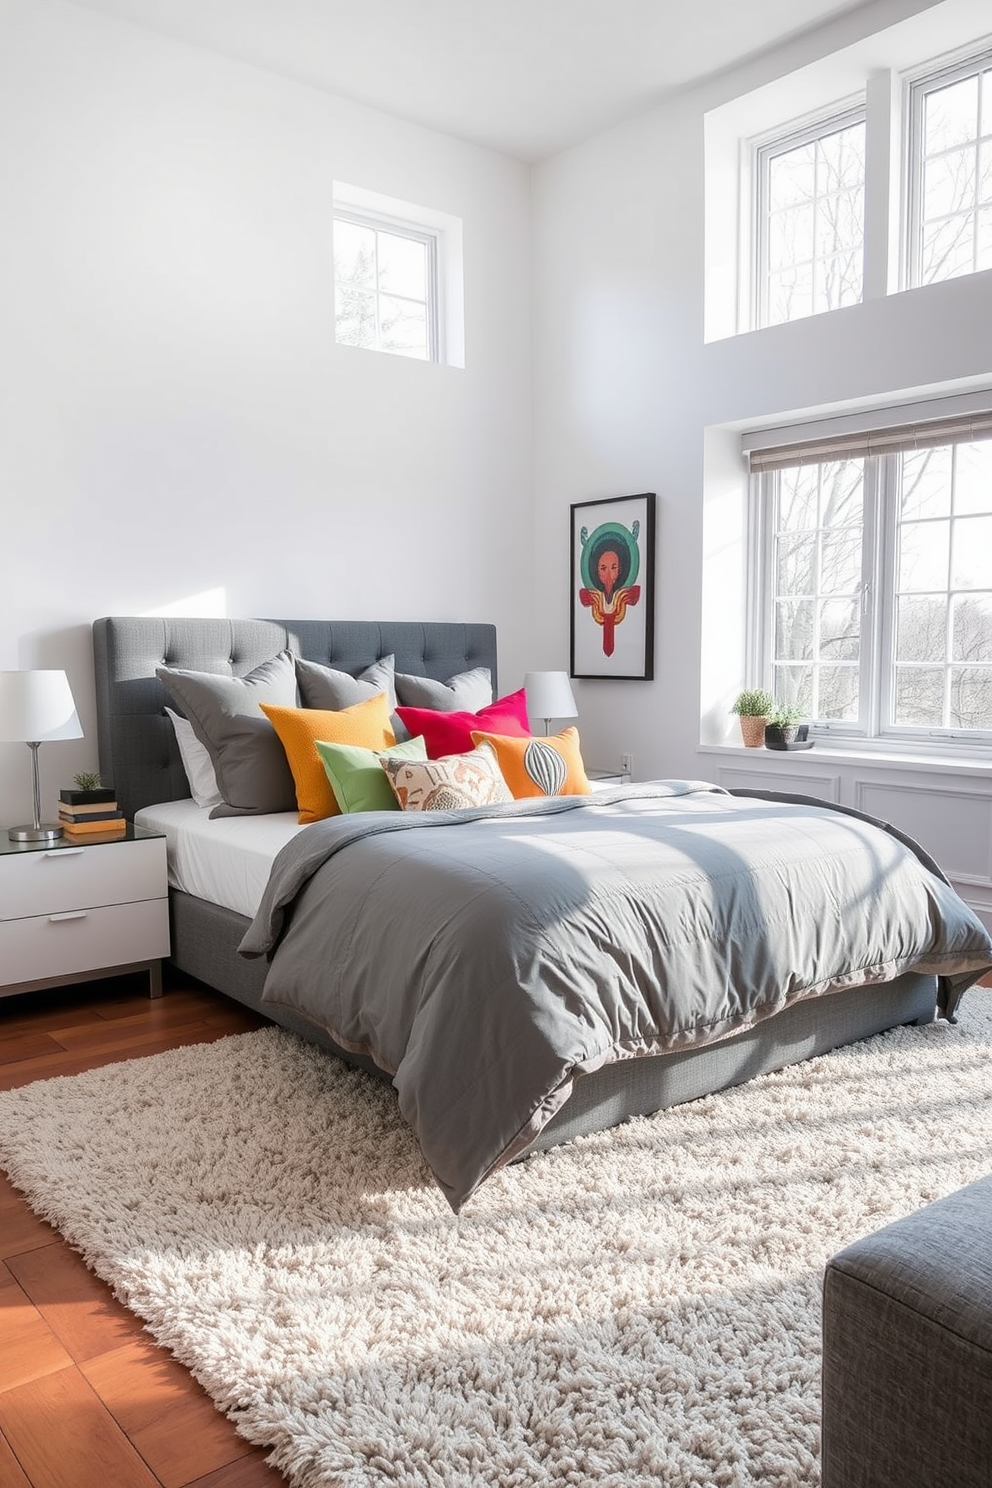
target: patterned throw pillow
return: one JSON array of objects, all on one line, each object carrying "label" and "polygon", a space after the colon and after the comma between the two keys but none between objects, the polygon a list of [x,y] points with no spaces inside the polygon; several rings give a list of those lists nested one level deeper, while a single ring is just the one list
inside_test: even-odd
[{"label": "patterned throw pillow", "polygon": [[555,735],[546,737],[519,738],[474,731],[471,736],[478,747],[487,742],[494,749],[500,771],[515,799],[540,796],[585,795],[592,792],[581,755],[579,733],[573,725]]},{"label": "patterned throw pillow", "polygon": [[489,744],[483,744],[471,751],[436,760],[416,761],[387,756],[380,761],[401,808],[406,811],[448,810],[510,802],[513,798],[500,772],[495,752]]}]

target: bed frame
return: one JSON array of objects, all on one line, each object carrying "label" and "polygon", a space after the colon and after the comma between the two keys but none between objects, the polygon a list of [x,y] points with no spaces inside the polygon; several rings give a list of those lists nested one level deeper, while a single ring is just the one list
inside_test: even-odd
[{"label": "bed frame", "polygon": [[[190,795],[172,728],[164,712],[166,695],[154,672],[162,665],[242,676],[287,646],[309,660],[357,674],[384,655],[395,654],[397,671],[443,680],[471,667],[488,666],[498,686],[495,627],[485,624],[343,621],[111,617],[94,621],[93,630],[100,770],[129,820],[141,807]],[[848,989],[794,1005],[750,1030],[706,1048],[617,1062],[576,1080],[572,1095],[533,1143],[531,1152],[724,1088],[902,1024],[932,1022],[938,989],[933,976],[907,974],[892,982]],[[225,908],[171,889],[172,963],[181,971],[389,1081],[371,1061],[348,1054],[306,1022],[281,1009],[274,1012],[260,1002],[267,963],[237,956],[237,947],[250,921]]]}]

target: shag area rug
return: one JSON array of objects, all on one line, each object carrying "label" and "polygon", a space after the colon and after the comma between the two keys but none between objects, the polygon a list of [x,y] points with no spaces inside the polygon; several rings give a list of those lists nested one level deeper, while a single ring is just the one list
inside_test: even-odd
[{"label": "shag area rug", "polygon": [[388,1089],[280,1030],[266,1029],[0,1094],[0,1160],[16,1184],[197,1378],[248,1440],[271,1447],[271,1460],[297,1488],[544,1488],[681,1488],[685,1485],[814,1485],[818,1482],[820,1293],[824,1263],[839,1247],[992,1170],[992,991],[976,987],[965,997],[959,1024],[896,1031],[723,1093],[557,1149],[494,1175],[456,1218],[433,1183]]}]

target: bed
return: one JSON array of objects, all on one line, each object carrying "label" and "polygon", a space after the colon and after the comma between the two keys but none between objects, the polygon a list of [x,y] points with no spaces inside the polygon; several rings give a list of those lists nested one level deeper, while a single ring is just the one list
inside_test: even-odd
[{"label": "bed", "polygon": [[[356,814],[306,826],[260,818],[277,871],[254,869],[261,897],[235,908],[175,883],[170,888],[172,959],[175,967],[393,1084],[441,1187],[456,1213],[494,1168],[571,1138],[708,1093],[902,1024],[952,1015],[961,992],[992,965],[992,940],[916,846],[854,812],[768,793],[729,793],[700,781],[615,787],[588,797],[511,804],[414,821],[411,813],[365,813],[380,823],[373,834]],[[610,915],[633,913],[642,933],[641,905],[655,892],[636,888],[631,863],[660,851],[685,861],[690,832],[695,887],[682,885],[683,901],[699,906],[700,888],[737,875],[736,846],[757,833],[765,844],[765,918],[805,928],[795,955],[814,956],[825,917],[803,915],[801,864],[821,857],[821,834],[858,842],[872,864],[872,896],[907,873],[934,937],[924,953],[900,923],[893,924],[888,950],[816,982],[787,975],[745,933],[709,934],[722,983],[717,1003],[691,1032],[632,1024],[622,1000],[591,1018],[570,987],[567,947],[594,922],[594,938],[613,964],[638,965],[640,982],[655,951],[617,942]],[[109,617],[93,623],[101,775],[130,819],[152,807],[183,815],[190,791],[156,670],[162,666],[243,677],[282,651],[355,676],[391,654],[397,670],[440,682],[471,669],[488,668],[497,693],[496,635],[488,625]],[[434,1023],[448,1031],[459,1027],[458,975],[477,984],[502,965],[500,991],[466,1015],[484,1031],[486,1056],[461,1030],[432,1074],[431,1054],[397,1058],[395,1040],[406,1036],[389,1026],[399,991],[374,1012],[381,1041],[343,1029],[342,1017],[316,1010],[301,987],[331,980],[380,879],[391,884],[384,914],[399,931],[370,952],[351,978],[373,1004],[377,986],[403,975],[395,946],[413,947],[422,926],[428,950],[441,942],[452,913],[442,901],[432,928],[428,884],[454,887],[468,935],[452,952],[444,992],[432,997]],[[556,1050],[505,1058],[496,1079],[488,1052],[502,1038],[511,1054],[519,1015],[507,1006],[523,986],[539,989],[536,1023],[544,1029],[566,1008],[575,1028],[599,1024],[597,1049],[580,1059]],[[698,956],[683,949],[661,981],[666,1003],[676,997],[678,981],[696,984]],[[452,1083],[482,1091],[481,1109],[451,1108],[444,1131],[434,1129]],[[607,856],[605,842],[621,843],[624,862],[604,868],[610,880],[590,917],[589,886]],[[526,899],[528,925],[541,918],[540,936],[507,951],[514,913]],[[647,919],[657,928],[686,911],[658,900]],[[875,900],[862,900],[844,923],[881,919]],[[512,1092],[519,1068],[533,1068],[534,1089]],[[759,1005],[753,987],[763,978],[775,993]],[[414,1089],[404,1068],[419,1061],[424,1079]],[[843,895],[834,885],[830,912],[838,925]],[[504,963],[518,968],[511,998]],[[550,899],[538,915],[534,908],[550,883]],[[499,837],[504,860],[489,855]],[[617,1027],[603,1044],[603,1022]]]}]

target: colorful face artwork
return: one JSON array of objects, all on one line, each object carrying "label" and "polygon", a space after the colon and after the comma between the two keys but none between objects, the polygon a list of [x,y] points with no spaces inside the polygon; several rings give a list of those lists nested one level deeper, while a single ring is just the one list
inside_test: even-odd
[{"label": "colorful face artwork", "polygon": [[582,584],[578,592],[579,602],[590,610],[593,620],[602,627],[602,645],[605,656],[613,655],[615,644],[615,629],[623,620],[629,607],[638,603],[642,591],[636,582],[640,564],[638,541],[640,523],[636,520],[630,529],[616,522],[603,523],[590,534],[584,526],[580,532],[581,549],[580,568]]}]

